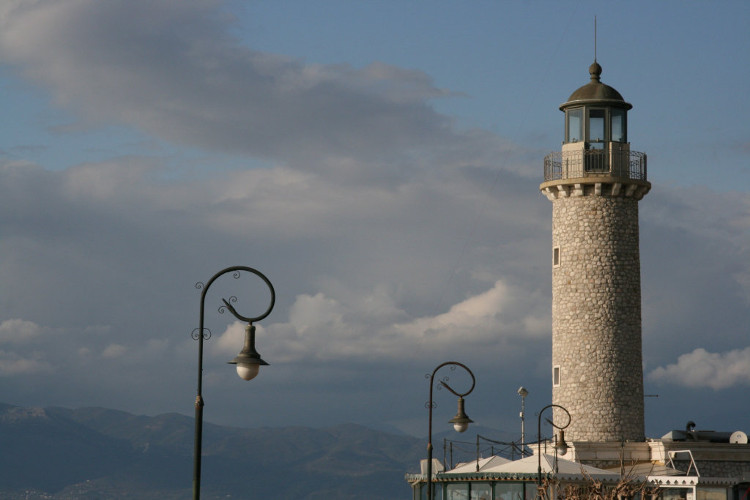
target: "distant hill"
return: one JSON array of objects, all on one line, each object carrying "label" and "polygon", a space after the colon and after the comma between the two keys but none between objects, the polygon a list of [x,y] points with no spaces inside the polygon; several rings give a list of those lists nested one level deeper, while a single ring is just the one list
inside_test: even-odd
[{"label": "distant hill", "polygon": [[[0,497],[4,499],[116,499],[165,500],[191,498],[194,420],[176,413],[149,417],[100,408],[23,408],[0,403]],[[204,424],[203,444],[202,499],[389,499],[411,499],[410,489],[404,478],[405,472],[418,472],[420,459],[424,458],[426,442],[412,437],[381,432],[350,423],[321,430],[302,427],[243,429]]]}]

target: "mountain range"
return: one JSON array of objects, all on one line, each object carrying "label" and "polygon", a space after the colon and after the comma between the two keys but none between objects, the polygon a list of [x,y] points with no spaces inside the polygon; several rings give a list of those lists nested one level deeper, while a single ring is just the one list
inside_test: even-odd
[{"label": "mountain range", "polygon": [[[192,418],[173,413],[154,416],[140,416],[121,411],[101,408],[26,408],[0,403],[0,497],[7,499],[119,499],[162,500],[190,498],[192,485],[194,422]],[[405,472],[417,472],[427,444],[423,439],[383,432],[350,423],[324,429],[298,427],[243,429],[206,424],[203,432],[202,499],[386,499],[411,498],[411,491],[404,479]]]}]

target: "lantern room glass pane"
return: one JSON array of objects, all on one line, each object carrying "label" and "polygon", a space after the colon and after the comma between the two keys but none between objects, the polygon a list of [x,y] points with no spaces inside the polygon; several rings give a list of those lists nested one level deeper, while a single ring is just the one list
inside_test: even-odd
[{"label": "lantern room glass pane", "polygon": [[591,109],[589,112],[589,133],[588,135],[589,141],[605,141],[605,109]]},{"label": "lantern room glass pane", "polygon": [[611,117],[611,140],[617,142],[627,142],[626,138],[625,129],[625,110],[619,109],[613,109],[610,111]]},{"label": "lantern room glass pane", "polygon": [[566,127],[566,142],[569,143],[579,142],[582,138],[582,108],[577,108],[575,109],[570,109],[566,111],[566,116],[567,120]]}]

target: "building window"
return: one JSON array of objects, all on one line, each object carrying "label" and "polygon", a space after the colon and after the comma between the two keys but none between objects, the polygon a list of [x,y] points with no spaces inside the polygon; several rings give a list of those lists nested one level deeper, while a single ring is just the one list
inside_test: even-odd
[{"label": "building window", "polygon": [[[427,500],[428,495],[427,493],[428,485],[425,483],[420,483],[419,488],[415,488],[414,500]],[[435,482],[433,485],[433,491],[432,491],[434,500],[443,500],[443,483]]]},{"label": "building window", "polygon": [[557,268],[560,264],[560,248],[558,247],[554,247],[553,250],[553,266]]},{"label": "building window", "polygon": [[696,494],[696,500],[726,500],[728,497],[728,492],[726,488],[706,487],[698,486]]},{"label": "building window", "polygon": [[495,498],[500,500],[511,499],[521,499],[526,498],[524,491],[524,484],[520,482],[499,482],[495,484]]},{"label": "building window", "polygon": [[691,491],[687,488],[676,488],[664,487],[660,493],[659,498],[666,500],[684,500],[688,498],[693,496]]},{"label": "building window", "polygon": [[553,386],[556,387],[560,385],[560,366],[558,365],[553,367]]},{"label": "building window", "polygon": [[446,492],[446,500],[464,500],[468,499],[469,495],[469,483],[451,483],[453,484],[448,484]]},{"label": "building window", "polygon": [[470,482],[470,496],[471,500],[491,500],[492,497],[490,484],[482,482]]}]

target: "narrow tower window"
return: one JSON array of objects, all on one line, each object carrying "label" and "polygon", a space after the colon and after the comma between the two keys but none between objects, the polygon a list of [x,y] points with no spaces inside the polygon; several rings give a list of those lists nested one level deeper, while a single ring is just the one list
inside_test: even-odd
[{"label": "narrow tower window", "polygon": [[554,247],[553,250],[553,266],[557,268],[560,264],[560,248],[558,247]]},{"label": "narrow tower window", "polygon": [[558,365],[553,367],[553,386],[556,387],[560,385],[560,366]]}]

